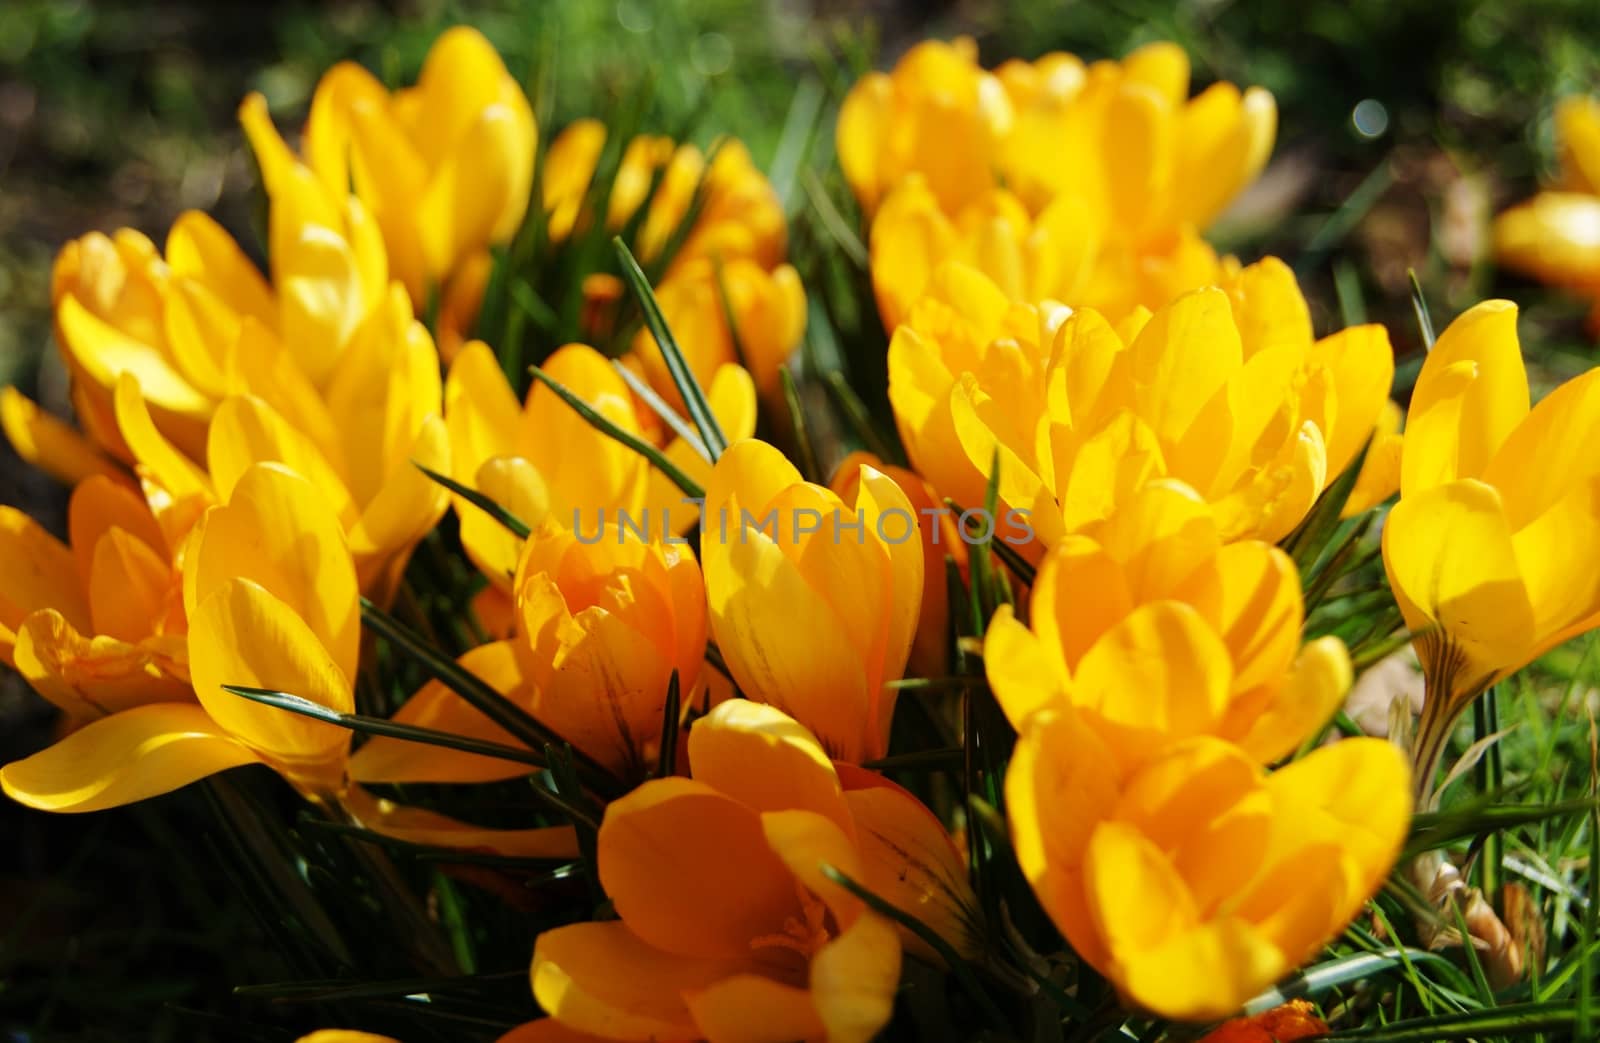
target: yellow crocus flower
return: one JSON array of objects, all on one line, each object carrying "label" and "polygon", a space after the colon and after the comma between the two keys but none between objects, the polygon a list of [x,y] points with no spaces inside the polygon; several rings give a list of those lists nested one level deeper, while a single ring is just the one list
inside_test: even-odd
[{"label": "yellow crocus flower", "polygon": [[1485,689],[1558,644],[1600,624],[1600,569],[1591,565],[1594,548],[1600,546],[1600,466],[1588,450],[1600,422],[1600,369],[1567,381],[1530,410],[1528,383],[1516,331],[1517,307],[1508,301],[1487,301],[1460,315],[1441,335],[1425,361],[1411,399],[1401,465],[1401,496],[1383,527],[1383,555],[1390,584],[1409,628],[1420,633],[1414,642],[1426,676],[1426,696],[1416,752],[1418,782],[1425,800],[1444,745],[1460,712]]},{"label": "yellow crocus flower", "polygon": [[[516,635],[467,652],[460,663],[619,777],[640,781],[656,766],[671,673],[679,673],[680,706],[685,712],[696,703],[706,637],[705,595],[699,567],[687,547],[643,540],[625,527],[576,532],[547,526],[527,541],[515,580]],[[528,766],[445,749],[417,752],[414,744],[379,737],[364,745],[351,762],[352,777],[362,782],[490,781],[529,773]],[[394,720],[509,745],[521,744],[443,685],[431,682],[396,712]]]},{"label": "yellow crocus flower", "polygon": [[713,633],[735,682],[748,698],[774,705],[813,730],[834,759],[856,763],[885,755],[896,694],[886,683],[902,677],[917,626],[924,582],[920,520],[906,495],[892,479],[869,467],[861,467],[855,501],[850,505],[828,489],[806,482],[776,448],[754,439],[734,443],[719,459],[707,484],[701,548]]},{"label": "yellow crocus flower", "polygon": [[1153,313],[1137,311],[1116,326],[1091,309],[1015,303],[977,271],[954,263],[941,268],[932,287],[895,334],[889,349],[890,400],[912,463],[940,492],[966,506],[981,504],[996,451],[1000,460],[1000,501],[1010,510],[1024,511],[1036,542],[1018,549],[1034,558],[1067,535],[1109,515],[1117,504],[1154,477],[1178,478],[1213,506],[1224,541],[1253,537],[1274,542],[1292,531],[1327,484],[1349,465],[1374,430],[1391,384],[1392,350],[1382,326],[1355,327],[1314,340],[1308,310],[1288,267],[1273,257],[1239,271],[1225,286],[1194,290]]},{"label": "yellow crocus flower", "polygon": [[183,699],[189,691],[186,640],[187,624],[178,569],[182,544],[173,547],[145,501],[126,484],[95,474],[75,487],[68,508],[69,547],[58,541],[31,518],[10,506],[0,506],[0,657],[76,724],[134,706]]},{"label": "yellow crocus flower", "polygon": [[1563,99],[1556,108],[1555,121],[1561,152],[1561,177],[1557,186],[1503,212],[1494,221],[1494,244],[1497,260],[1509,268],[1596,300],[1595,319],[1600,320],[1600,98],[1576,96]]},{"label": "yellow crocus flower", "polygon": [[1403,753],[1382,739],[1341,740],[1268,775],[1254,758],[1222,738],[1199,736],[1175,742],[1136,766],[1124,765],[1095,728],[1071,708],[1037,714],[1020,734],[1006,779],[1007,807],[1019,864],[1045,909],[1079,955],[1112,983],[1128,1005],[1171,1019],[1207,1021],[1233,1014],[1249,999],[1302,964],[1346,925],[1387,876],[1405,838],[1410,818],[1409,774]]},{"label": "yellow crocus flower", "polygon": [[[826,863],[910,910],[924,910],[916,895],[941,886],[934,878],[951,869],[963,879],[954,848],[924,807],[898,787],[855,786],[831,764],[818,738],[774,707],[732,699],[692,725],[687,744],[692,777],[653,780],[608,806],[598,837],[598,874],[619,919],[555,928],[537,939],[530,974],[539,1005],[564,1029],[624,1040],[714,1040],[825,1039],[838,1043],[870,1040],[890,1020],[903,950],[895,926],[822,873]],[[550,1026],[512,1039],[578,1039]],[[895,844],[911,835],[932,843],[912,856]]]},{"label": "yellow crocus flower", "polygon": [[[593,428],[543,383],[536,382],[520,406],[491,348],[476,340],[463,346],[445,380],[445,413],[456,480],[482,492],[531,527],[546,523],[589,532],[604,521],[618,522],[618,511],[646,524],[657,539],[687,531],[699,515],[680,490],[635,452]],[[541,368],[622,429],[653,441],[677,467],[703,486],[712,469],[698,453],[637,403],[627,385],[604,355],[586,345],[570,344],[555,351]],[[509,593],[522,542],[484,512],[459,498],[454,505],[461,520],[463,545],[476,565],[498,587]],[[705,386],[713,412],[729,438],[746,437],[754,431],[756,415],[755,393],[748,374],[732,364],[719,367]]]},{"label": "yellow crocus flower", "polygon": [[302,154],[330,199],[343,199],[352,189],[381,229],[391,274],[405,284],[416,307],[425,305],[430,288],[446,284],[464,261],[493,244],[508,242],[522,222],[531,189],[537,132],[531,105],[491,44],[474,29],[456,26],[442,34],[431,47],[416,85],[391,92],[357,63],[342,62],[327,71],[316,88],[302,141]]},{"label": "yellow crocus flower", "polygon": [[998,702],[1019,731],[1038,713],[1070,707],[1097,731],[1122,764],[1138,764],[1177,740],[1203,735],[1225,738],[1258,763],[1268,764],[1292,752],[1336,711],[1351,683],[1351,666],[1343,643],[1331,637],[1300,645],[1304,612],[1298,572],[1284,551],[1253,539],[1224,545],[1218,526],[1203,501],[1183,485],[1160,480],[1143,488],[1109,519],[1063,541],[1044,559],[1029,601],[1030,625],[1019,623],[1010,606],[1001,605],[987,631],[984,648],[985,669]]}]

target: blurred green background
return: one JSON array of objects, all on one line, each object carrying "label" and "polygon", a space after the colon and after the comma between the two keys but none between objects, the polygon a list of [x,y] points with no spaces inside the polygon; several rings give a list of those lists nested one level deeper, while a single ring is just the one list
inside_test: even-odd
[{"label": "blurred green background", "polygon": [[[1553,171],[1552,105],[1562,94],[1600,88],[1600,6],[1592,0],[1364,0],[1287,4],[1275,0],[870,2],[835,0],[535,0],[212,4],[195,0],[5,0],[0,17],[0,379],[64,412],[66,381],[49,345],[49,262],[64,241],[90,230],[134,226],[158,241],[182,209],[208,209],[259,257],[257,186],[233,113],[246,91],[264,91],[282,127],[298,126],[318,77],[332,62],[353,57],[393,84],[410,81],[437,32],[460,21],[484,30],[520,77],[552,58],[554,130],[579,115],[599,115],[649,85],[657,129],[691,125],[701,141],[726,132],[745,138],[759,164],[771,161],[798,85],[814,82],[830,110],[862,68],[885,65],[922,36],[975,35],[986,64],[1063,48],[1088,57],[1118,56],[1146,40],[1177,39],[1192,55],[1197,85],[1217,79],[1264,85],[1278,97],[1281,128],[1272,166],[1217,230],[1217,239],[1249,260],[1275,250],[1294,258],[1324,333],[1344,316],[1384,321],[1403,356],[1419,351],[1407,273],[1416,270],[1439,327],[1475,299],[1508,294],[1524,305],[1523,339],[1540,386],[1592,364],[1583,303],[1496,274],[1487,259],[1489,217],[1532,192]],[[238,1017],[282,1027],[270,1040],[315,1022],[317,1010],[228,996],[229,985],[283,974],[256,921],[243,914],[197,798],[182,793],[133,811],[55,820],[0,802],[0,1037],[21,1040],[250,1039]],[[0,760],[21,756],[47,741],[51,722],[42,704],[12,675],[0,678]],[[20,505],[59,529],[65,492],[0,448],[0,502]],[[842,201],[826,132],[805,162]],[[507,996],[526,995],[520,968],[508,968]],[[811,205],[801,196],[794,220],[815,229]],[[146,857],[152,843],[172,849],[166,861]]]}]

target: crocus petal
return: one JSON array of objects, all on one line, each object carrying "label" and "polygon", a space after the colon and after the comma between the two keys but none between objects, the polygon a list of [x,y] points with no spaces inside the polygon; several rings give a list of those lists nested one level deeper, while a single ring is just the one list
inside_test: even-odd
[{"label": "crocus petal", "polygon": [[222,728],[289,767],[296,780],[314,788],[337,785],[351,733],[339,727],[250,701],[221,689],[225,683],[291,693],[342,713],[354,711],[351,683],[309,627],[289,606],[249,579],[229,579],[200,603],[190,621],[189,641],[190,667],[196,695]]},{"label": "crocus petal", "polygon": [[14,800],[37,809],[58,812],[86,812],[125,805],[175,790],[193,781],[233,767],[256,762],[258,756],[216,724],[201,706],[190,703],[159,703],[132,708],[86,725],[47,749],[0,769],[0,787]]},{"label": "crocus petal", "polygon": [[74,485],[92,476],[101,476],[127,484],[127,474],[92,443],[69,425],[43,410],[14,387],[8,385],[0,389],[0,429],[20,458],[64,482]]},{"label": "crocus petal", "polygon": [[689,729],[688,746],[692,776],[758,812],[801,809],[824,815],[853,840],[854,828],[834,766],[814,736],[807,729],[774,707],[741,699],[721,704]]},{"label": "crocus petal", "polygon": [[0,647],[7,649],[6,661],[17,628],[31,612],[52,607],[62,614],[73,627],[81,631],[91,629],[89,605],[85,601],[72,551],[57,540],[29,516],[14,507],[0,504],[0,560],[6,563],[0,571]]},{"label": "crocus petal", "polygon": [[35,690],[74,719],[88,719],[147,703],[186,701],[192,694],[187,678],[183,637],[154,638],[135,644],[102,635],[84,637],[58,611],[47,609],[30,614],[18,628],[14,653],[14,667]]},{"label": "crocus petal", "polygon": [[345,484],[317,445],[289,424],[264,400],[251,396],[232,396],[218,405],[208,436],[207,459],[217,496],[225,500],[230,497],[236,483],[256,463],[277,462],[311,482],[325,502],[347,526],[354,521],[355,507]]},{"label": "crocus petal", "polygon": [[208,497],[212,494],[211,480],[204,471],[174,445],[157,427],[146,404],[141,384],[132,373],[124,372],[116,379],[114,397],[115,416],[118,429],[142,472],[175,498]]},{"label": "crocus petal", "polygon": [[686,778],[655,779],[609,805],[600,832],[598,868],[602,884],[629,929],[645,942],[667,951],[693,957],[736,958],[750,954],[752,938],[782,933],[785,920],[800,914],[791,875],[767,845],[757,813],[706,785]]},{"label": "crocus petal", "polygon": [[1301,650],[1289,672],[1267,706],[1256,713],[1243,734],[1235,737],[1240,746],[1262,763],[1270,763],[1288,754],[1330,719],[1343,702],[1353,680],[1349,655],[1342,642],[1331,635],[1309,643]]},{"label": "crocus petal", "polygon": [[529,829],[496,829],[477,826],[425,809],[399,805],[389,800],[375,797],[356,786],[344,797],[344,806],[350,810],[361,826],[406,843],[471,851],[481,851],[513,857],[548,860],[565,860],[579,857],[576,835],[572,826],[557,826]]},{"label": "crocus petal", "polygon": [[703,989],[688,991],[685,997],[694,1020],[703,1038],[721,1043],[772,1043],[825,1038],[827,1033],[811,994],[807,989],[781,983],[756,974],[740,974],[725,978]]},{"label": "crocus petal", "polygon": [[1031,714],[1051,707],[1064,699],[1066,680],[1060,669],[1045,650],[1043,642],[1017,620],[1011,605],[1000,605],[984,635],[984,660],[986,675],[997,700],[1014,727],[1020,731]]},{"label": "crocus petal", "polygon": [[356,575],[340,524],[315,485],[281,464],[264,462],[246,470],[234,486],[228,504],[211,509],[200,524],[185,561],[184,598],[187,610],[192,614],[209,595],[237,576],[250,579],[275,596],[303,620],[347,678],[355,676],[361,636]]},{"label": "crocus petal", "polygon": [[702,1037],[685,1003],[684,992],[706,987],[742,968],[737,962],[699,958],[653,948],[634,935],[622,921],[580,923],[540,933],[535,944],[531,972],[534,997],[540,1006],[563,1024],[576,1030],[616,1040],[690,1040]]},{"label": "crocus petal", "polygon": [[812,958],[810,972],[811,995],[831,1043],[866,1043],[875,1038],[891,1018],[901,973],[902,949],[892,923],[875,913],[866,912]]}]

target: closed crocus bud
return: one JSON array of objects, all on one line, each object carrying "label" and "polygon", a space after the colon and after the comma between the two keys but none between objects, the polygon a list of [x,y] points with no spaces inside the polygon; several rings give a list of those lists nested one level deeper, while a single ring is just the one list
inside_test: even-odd
[{"label": "closed crocus bud", "polygon": [[1301,645],[1304,614],[1299,575],[1285,552],[1255,540],[1224,545],[1212,516],[1191,490],[1172,482],[1146,486],[1111,518],[1063,542],[1043,561],[1029,603],[1030,625],[1019,623],[1009,605],[1000,607],[985,636],[984,660],[991,687],[1012,723],[1021,729],[1033,715],[1070,706],[1098,731],[1122,764],[1138,764],[1178,739],[1215,735],[1236,744],[1243,754],[1264,765],[1290,754],[1337,711],[1351,682],[1351,666],[1343,644],[1332,636]]},{"label": "closed crocus bud", "polygon": [[1408,627],[1421,633],[1414,642],[1426,677],[1426,694],[1416,753],[1418,784],[1425,801],[1444,744],[1460,711],[1487,688],[1557,644],[1600,624],[1600,465],[1588,448],[1600,430],[1600,371],[1592,370],[1561,385],[1530,410],[1528,384],[1516,331],[1517,308],[1505,300],[1477,304],[1449,325],[1426,358],[1411,400],[1402,455],[1400,497],[1383,527],[1383,554],[1389,581]]},{"label": "closed crocus bud", "polygon": [[774,447],[754,439],[735,443],[719,459],[707,486],[701,548],[714,636],[734,679],[747,698],[775,705],[814,732],[834,759],[855,763],[880,757],[886,752],[896,693],[887,683],[903,675],[922,605],[923,553],[916,514],[906,494],[885,474],[863,467],[853,504],[820,486],[804,482],[796,469]]},{"label": "closed crocus bud", "polygon": [[993,159],[1012,118],[1011,105],[998,79],[977,65],[975,42],[965,37],[952,42],[924,41],[911,48],[889,74],[869,73],[854,85],[841,106],[836,133],[836,145],[842,169],[863,211],[871,214],[892,188],[910,173],[920,173],[946,213],[955,213],[965,202],[994,186]]},{"label": "closed crocus bud", "polygon": [[1115,327],[1096,311],[1014,304],[980,273],[960,265],[946,265],[890,344],[890,400],[912,463],[943,494],[966,506],[981,500],[997,452],[1000,460],[999,498],[1007,508],[1028,511],[1028,523],[1046,547],[1104,517],[1145,482],[1162,476],[1182,480],[1211,505],[1224,539],[1282,539],[1302,520],[1322,490],[1350,464],[1374,428],[1387,397],[1393,369],[1392,351],[1383,328],[1363,325],[1314,341],[1307,307],[1287,266],[1271,258],[1241,271],[1225,286],[1192,291],[1153,313],[1137,313]]},{"label": "closed crocus bud", "polygon": [[[872,857],[860,839],[874,827],[859,819],[824,748],[809,731],[773,707],[732,699],[692,725],[687,743],[692,777],[651,780],[608,806],[598,836],[597,870],[618,918],[546,930],[536,940],[531,971],[534,996],[551,1018],[569,1030],[621,1040],[692,1040],[825,1039],[839,1043],[866,1043],[889,1022],[899,981],[903,950],[894,925],[825,874],[828,865],[859,882],[869,877]],[[907,796],[908,806],[890,816],[928,814]],[[548,1029],[522,1039],[573,1039]]]},{"label": "closed crocus bud", "polygon": [[537,131],[531,106],[491,44],[476,30],[458,26],[443,33],[428,52],[417,84],[392,93],[362,67],[345,61],[328,70],[316,88],[302,143],[303,156],[330,198],[342,200],[352,189],[381,229],[391,275],[405,284],[417,308],[426,302],[430,288],[444,285],[462,264],[491,245],[508,242],[522,222],[531,188]]},{"label": "closed crocus bud", "polygon": [[1078,954],[1111,982],[1129,1005],[1170,1019],[1206,1021],[1233,1014],[1249,999],[1294,969],[1341,931],[1387,876],[1410,824],[1409,776],[1403,753],[1382,739],[1347,739],[1313,752],[1269,776],[1252,757],[1220,738],[1200,737],[1177,742],[1134,769],[1128,770],[1085,720],[1070,710],[1040,713],[1022,731],[1006,776],[1006,802],[1019,863],[1044,908]]},{"label": "closed crocus bud", "polygon": [[[735,363],[747,368],[763,396],[778,391],[779,372],[799,345],[806,325],[806,298],[797,273],[786,263],[769,272],[747,259],[719,265],[709,260],[695,260],[676,268],[656,290],[664,318],[701,387],[709,387],[718,368]],[[641,329],[633,346],[654,389],[681,412],[685,409],[652,333]]]},{"label": "closed crocus bud", "polygon": [[238,339],[242,322],[276,327],[278,306],[271,289],[232,238],[207,215],[191,211],[180,216],[169,231],[164,255],[141,233],[123,228],[110,237],[95,232],[67,244],[57,256],[51,277],[56,339],[73,379],[73,402],[88,439],[125,462],[132,460],[112,415],[112,396],[119,375],[129,372],[145,388],[152,418],[169,439],[195,459],[203,457],[206,426],[218,400],[228,391],[228,354]]},{"label": "closed crocus bud", "polygon": [[269,258],[278,307],[276,328],[299,369],[317,386],[324,384],[360,325],[382,303],[391,274],[382,233],[368,206],[346,189],[328,186],[288,148],[271,122],[264,97],[253,93],[240,105],[239,118],[254,151],[269,204],[268,222]]}]

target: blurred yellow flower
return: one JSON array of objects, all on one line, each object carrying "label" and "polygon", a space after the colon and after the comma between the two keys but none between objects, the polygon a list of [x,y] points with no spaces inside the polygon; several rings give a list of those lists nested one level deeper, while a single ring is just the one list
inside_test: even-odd
[{"label": "blurred yellow flower", "polygon": [[806,482],[776,448],[754,439],[734,443],[719,459],[707,483],[701,549],[713,634],[735,682],[748,698],[776,706],[815,732],[831,758],[856,764],[885,755],[897,691],[886,685],[904,673],[922,605],[923,553],[918,516],[904,492],[889,477],[867,466],[860,469],[855,499],[851,505],[826,488]]},{"label": "blurred yellow flower", "polygon": [[[431,288],[444,286],[463,263],[491,245],[508,242],[522,223],[531,190],[537,130],[528,100],[490,43],[474,29],[455,26],[433,42],[416,85],[391,92],[361,66],[347,61],[333,66],[317,84],[300,149],[328,200],[342,200],[352,191],[381,230],[390,273],[407,287],[415,307],[424,307]],[[262,157],[260,137],[273,132],[269,122],[251,139]],[[259,120],[266,121],[264,104],[254,97],[246,106],[259,106]],[[279,203],[269,175],[268,192]]]},{"label": "blurred yellow flower", "polygon": [[895,836],[895,819],[929,814],[898,788],[867,812],[879,821],[863,821],[816,737],[773,707],[732,699],[692,726],[687,740],[692,777],[653,780],[608,806],[598,837],[598,873],[619,919],[567,926],[544,932],[536,941],[531,972],[534,995],[543,1009],[568,1029],[621,1040],[709,1040],[825,1039],[838,1043],[870,1040],[890,1020],[903,955],[895,927],[823,873],[826,863],[859,882],[871,878],[868,862],[895,855],[862,839],[875,831]]},{"label": "blurred yellow flower", "polygon": [[1600,97],[1575,96],[1564,99],[1556,108],[1556,128],[1561,150],[1561,178],[1558,185],[1498,215],[1493,228],[1497,260],[1509,268],[1595,299],[1592,323],[1600,323]]},{"label": "blurred yellow flower", "polygon": [[926,42],[910,50],[891,74],[868,74],[852,89],[841,110],[837,138],[841,165],[870,221],[872,279],[886,330],[896,328],[944,261],[957,260],[979,269],[1015,300],[1056,299],[1075,307],[1092,307],[1118,322],[1136,307],[1158,308],[1183,291],[1218,282],[1229,265],[1199,235],[1264,166],[1276,134],[1276,107],[1269,92],[1219,82],[1190,100],[1188,58],[1170,42],[1147,45],[1122,60],[1086,64],[1070,54],[1052,53],[1035,62],[1009,61],[991,73],[978,67],[970,39],[953,43]]},{"label": "blurred yellow flower", "polygon": [[1047,912],[1081,957],[1112,982],[1128,1004],[1167,1018],[1201,1021],[1232,1015],[1246,1001],[1299,966],[1346,925],[1388,874],[1410,824],[1409,778],[1403,753],[1382,739],[1347,739],[1322,748],[1269,775],[1249,755],[1222,739],[1204,736],[1177,741],[1135,767],[1123,764],[1086,719],[1070,709],[1038,713],[1019,737],[1006,780],[1007,805],[1019,863]]},{"label": "blurred yellow flower", "polygon": [[1276,547],[1252,539],[1226,545],[1205,503],[1179,483],[1159,482],[1144,487],[1109,519],[1065,540],[1044,559],[1029,601],[1030,625],[1019,623],[1010,606],[1001,605],[987,631],[983,648],[987,675],[998,702],[1019,731],[1037,714],[1070,706],[1095,729],[1122,765],[1137,765],[1178,740],[1204,735],[1226,739],[1257,763],[1268,764],[1294,751],[1337,711],[1351,682],[1351,665],[1343,644],[1332,636],[1301,645],[1304,615],[1299,576],[1290,558]]},{"label": "blurred yellow flower", "polygon": [[1416,752],[1419,786],[1425,799],[1444,744],[1460,711],[1486,688],[1558,644],[1600,623],[1600,464],[1588,449],[1600,429],[1600,370],[1592,370],[1563,384],[1530,410],[1528,384],[1516,330],[1517,307],[1506,301],[1487,301],[1460,315],[1440,336],[1425,361],[1411,399],[1401,466],[1401,496],[1383,527],[1383,554],[1390,584],[1408,627],[1420,633],[1415,643],[1426,677],[1426,696]]},{"label": "blurred yellow flower", "polygon": [[997,451],[1000,464],[999,499],[1008,511],[1024,511],[1033,537],[1011,537],[1030,558],[1103,517],[1154,477],[1178,478],[1211,505],[1224,542],[1251,537],[1275,542],[1293,530],[1328,484],[1348,466],[1372,433],[1387,399],[1393,371],[1392,351],[1383,327],[1360,325],[1315,341],[1307,306],[1288,267],[1273,257],[1239,271],[1224,286],[1193,290],[1152,314],[1139,310],[1115,327],[1094,310],[1014,303],[979,271],[948,263],[893,337],[889,351],[889,396],[910,461],[941,493],[968,507],[981,503]]}]

